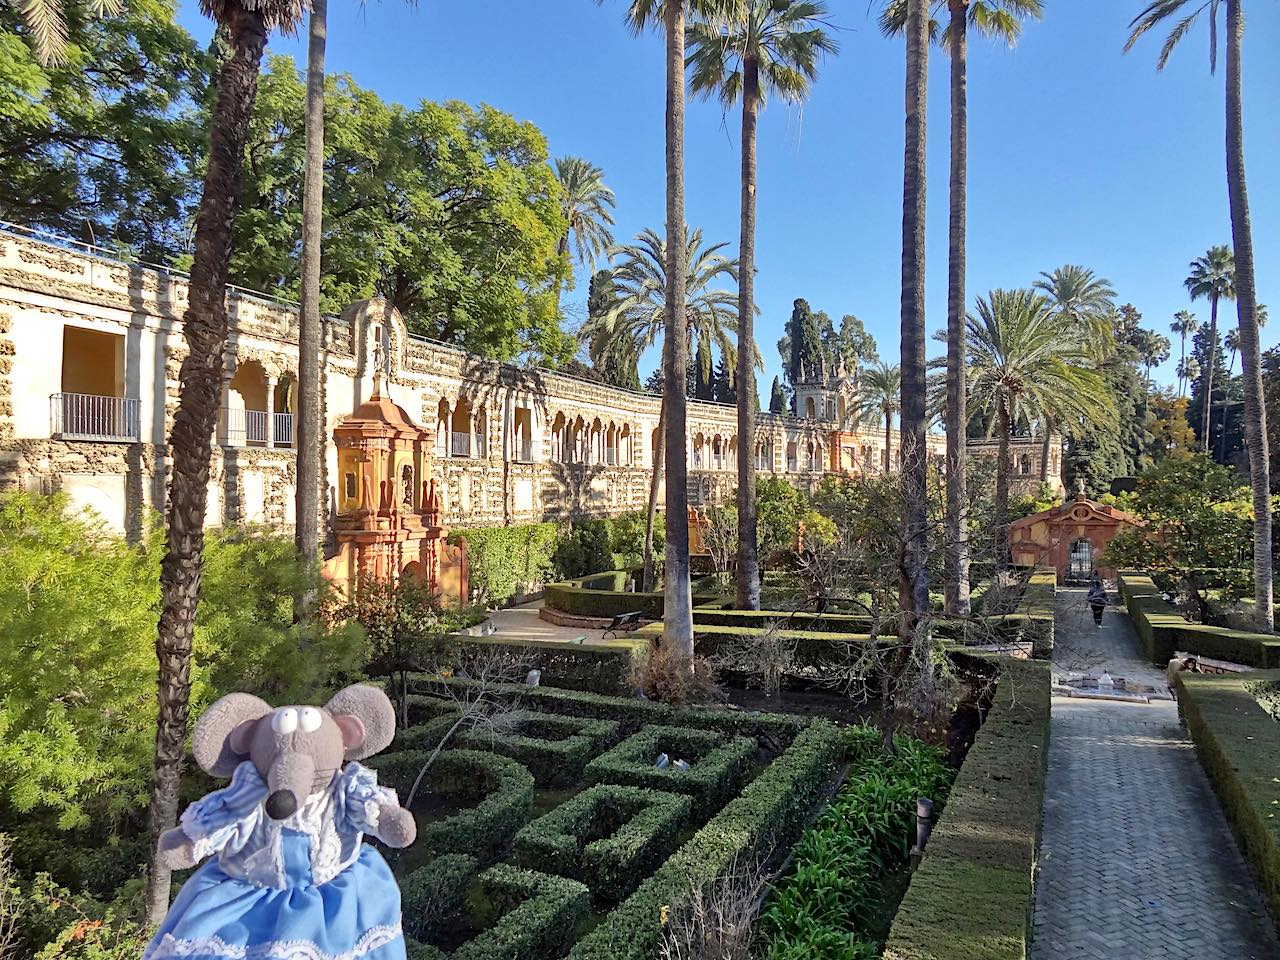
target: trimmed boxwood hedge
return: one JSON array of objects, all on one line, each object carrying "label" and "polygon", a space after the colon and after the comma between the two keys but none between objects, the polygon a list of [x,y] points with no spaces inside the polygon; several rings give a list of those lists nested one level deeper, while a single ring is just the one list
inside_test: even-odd
[{"label": "trimmed boxwood hedge", "polygon": [[1280,816],[1275,815],[1280,808],[1280,726],[1260,703],[1253,685],[1280,682],[1280,670],[1239,676],[1211,676],[1178,672],[1176,680],[1179,712],[1192,737],[1199,758],[1219,798],[1244,855],[1258,875],[1274,921],[1280,924]]},{"label": "trimmed boxwood hedge", "polygon": [[[764,733],[789,740],[808,725],[808,719],[794,715],[730,711],[702,708],[675,709],[660,702],[630,698],[622,698],[549,687],[530,687],[519,684],[489,684],[490,691],[524,707],[544,712],[599,719],[615,719],[637,723],[662,723],[722,731],[726,733],[756,736]],[[429,674],[410,674],[409,689],[420,693],[448,687],[458,690],[477,686],[476,681],[458,678],[445,678]]]},{"label": "trimmed boxwood hedge", "polygon": [[[584,879],[597,898],[616,901],[624,896],[678,845],[680,832],[690,815],[692,803],[689,796],[615,784],[599,784],[586,789],[521,830],[514,839],[514,848],[521,863],[544,871]],[[588,839],[603,826],[609,834],[593,840]]]},{"label": "trimmed boxwood hedge", "polygon": [[[733,737],[726,744],[717,732],[670,726],[648,726],[609,751],[588,763],[583,776],[591,783],[614,783],[691,794],[700,810],[714,809],[728,796],[735,793],[748,773],[756,751],[756,741],[746,737]],[[671,765],[663,770],[654,766],[658,755],[665,752],[669,755]],[[691,761],[689,770],[677,769],[674,764],[680,758]]]},{"label": "trimmed boxwood hedge", "polygon": [[576,929],[586,918],[589,910],[590,894],[585,886],[573,880],[499,864],[480,875],[480,883],[487,897],[499,906],[501,917],[494,925],[448,954],[437,948],[412,939],[408,940],[408,957],[412,960],[545,960],[559,956]]},{"label": "trimmed boxwood hedge", "polygon": [[495,635],[486,637],[458,636],[453,668],[466,669],[469,661],[477,654],[497,650],[527,659],[530,668],[541,671],[540,683],[550,686],[589,691],[609,695],[622,695],[629,692],[634,666],[648,654],[648,647],[644,642],[628,637],[592,644],[565,642],[531,642],[526,639]]},{"label": "trimmed boxwood hedge", "polygon": [[[607,571],[587,577],[548,584],[545,589],[544,604],[548,608],[576,616],[606,619],[630,612],[639,612],[645,620],[659,620],[663,618],[664,596],[662,591],[625,591],[626,580],[634,578],[639,579],[641,567],[632,567],[624,570]],[[719,595],[719,585],[714,575],[694,579],[691,586],[695,602],[699,598],[707,599]]]},{"label": "trimmed boxwood hedge", "polygon": [[456,733],[454,742],[461,747],[493,752],[515,759],[523,765],[540,785],[558,784],[578,778],[588,760],[610,742],[618,737],[619,721],[567,717],[529,711],[519,711],[508,718],[513,726],[498,731],[488,727],[473,727]]},{"label": "trimmed boxwood hedge", "polygon": [[446,854],[411,872],[399,882],[402,902],[403,927],[406,935],[420,940],[430,939],[439,933],[441,925],[459,909],[466,898],[469,887],[477,872],[478,861],[474,857],[462,854]]},{"label": "trimmed boxwood hedge", "polygon": [[755,611],[699,607],[693,613],[695,627],[706,626],[764,628],[776,621],[786,621],[786,629],[810,633],[867,634],[871,627],[871,621],[867,616],[846,614],[819,614],[803,610],[794,612],[762,610]]},{"label": "trimmed boxwood hedge", "polygon": [[1266,669],[1280,668],[1280,639],[1276,636],[1188,622],[1177,611],[1176,607],[1164,600],[1159,589],[1149,576],[1133,571],[1122,571],[1119,575],[1120,592],[1148,658],[1155,664],[1163,666],[1179,651]]},{"label": "trimmed boxwood hedge", "polygon": [[1028,944],[1049,735],[1050,679],[1048,663],[992,656],[984,659],[998,664],[1000,673],[993,704],[958,774],[945,809],[897,913],[884,951],[885,960],[1024,960]]},{"label": "trimmed boxwood hedge", "polygon": [[[475,805],[443,820],[419,825],[416,844],[439,853],[485,854],[508,841],[529,820],[535,780],[519,762],[496,754],[472,750],[446,750],[439,754],[422,783],[435,794],[456,795],[479,800]],[[395,788],[402,799],[406,799],[414,779],[430,755],[426,749],[380,755],[369,760],[369,766],[377,771],[382,782]]]},{"label": "trimmed boxwood hedge", "polygon": [[780,844],[789,843],[800,831],[806,814],[830,779],[843,752],[844,734],[826,721],[814,721],[795,738],[793,744],[687,842],[569,952],[569,960],[652,960],[662,937],[663,910],[678,902],[691,888],[725,875],[736,863],[767,854]]}]

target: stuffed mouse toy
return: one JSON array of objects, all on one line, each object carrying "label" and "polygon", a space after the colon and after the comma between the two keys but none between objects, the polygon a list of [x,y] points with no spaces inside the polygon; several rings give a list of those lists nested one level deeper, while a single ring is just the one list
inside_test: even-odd
[{"label": "stuffed mouse toy", "polygon": [[183,886],[142,960],[405,960],[399,888],[381,855],[361,841],[366,832],[394,848],[406,847],[416,839],[416,822],[390,789],[378,786],[374,772],[356,762],[383,750],[393,739],[396,712],[385,693],[369,685],[353,685],[339,692],[324,707],[288,706],[274,709],[254,695],[231,693],[210,706],[193,730],[192,747],[197,764],[214,777],[231,777],[231,784],[187,807],[178,826],[160,835],[161,860],[172,869],[189,868],[214,855]]}]

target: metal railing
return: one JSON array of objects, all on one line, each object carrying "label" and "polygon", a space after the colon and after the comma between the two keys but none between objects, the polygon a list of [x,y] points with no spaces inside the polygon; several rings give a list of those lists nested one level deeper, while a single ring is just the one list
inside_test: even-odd
[{"label": "metal railing", "polygon": [[786,462],[786,470],[789,472],[797,472],[798,464],[796,458],[788,458]]},{"label": "metal railing", "polygon": [[471,434],[464,432],[455,432],[451,432],[451,445],[450,452],[452,457],[471,457]]},{"label": "metal railing", "polygon": [[614,466],[618,465],[618,454],[616,449],[606,449],[605,454],[605,464],[609,466]]},{"label": "metal railing", "polygon": [[227,422],[225,445],[236,447],[255,445],[265,446],[267,442],[267,411],[248,410],[236,408],[228,408],[225,412]]},{"label": "metal railing", "polygon": [[273,413],[273,437],[274,445],[278,447],[292,447],[294,442],[294,415],[289,413]]},{"label": "metal railing", "polygon": [[140,440],[139,423],[139,401],[135,398],[126,398],[70,393],[59,393],[51,396],[51,431],[54,436],[65,439],[112,441],[136,441]]},{"label": "metal railing", "polygon": [[516,457],[518,461],[525,462],[533,462],[534,458],[534,446],[532,440],[524,440],[518,444],[516,452]]}]

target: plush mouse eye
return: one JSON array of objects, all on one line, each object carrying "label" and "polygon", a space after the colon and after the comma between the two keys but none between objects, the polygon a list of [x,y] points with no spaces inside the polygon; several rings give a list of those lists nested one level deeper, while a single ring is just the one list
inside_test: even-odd
[{"label": "plush mouse eye", "polygon": [[312,707],[304,707],[300,712],[299,725],[302,731],[309,733],[315,732],[321,727],[323,716],[319,709]]},{"label": "plush mouse eye", "polygon": [[271,723],[274,733],[285,735],[294,733],[297,729],[299,724],[298,711],[292,708],[287,708],[274,712]]}]

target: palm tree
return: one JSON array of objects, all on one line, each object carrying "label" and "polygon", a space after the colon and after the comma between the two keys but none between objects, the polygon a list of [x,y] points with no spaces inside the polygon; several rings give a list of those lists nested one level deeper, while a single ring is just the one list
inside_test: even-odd
[{"label": "palm tree", "polygon": [[1186,354],[1185,350],[1187,337],[1194,334],[1199,329],[1199,322],[1193,313],[1186,310],[1181,310],[1174,315],[1174,320],[1170,327],[1171,331],[1179,335],[1180,339],[1180,357],[1178,366],[1179,388],[1179,396],[1185,396],[1185,389],[1187,381],[1183,376],[1182,370],[1185,366]]},{"label": "palm tree", "polygon": [[[1240,337],[1238,327],[1228,330],[1224,338],[1224,343],[1230,354],[1230,359],[1228,367],[1228,382],[1233,377],[1235,360],[1240,348]],[[1229,402],[1224,392],[1224,397],[1221,407],[1221,411],[1217,460],[1221,462],[1225,459],[1226,413],[1226,408]],[[1255,313],[1259,329],[1265,327],[1268,317],[1266,304],[1258,304]]]},{"label": "palm tree", "polygon": [[157,637],[159,707],[150,817],[153,856],[148,877],[148,919],[157,924],[168,908],[170,875],[154,854],[159,834],[176,823],[179,782],[187,729],[193,630],[199,597],[212,438],[220,405],[227,334],[226,284],[247,132],[256,97],[259,66],[270,29],[292,29],[302,16],[301,0],[201,0],[201,10],[214,19],[226,37],[228,52],[219,69],[216,100],[209,127],[209,153],[195,226],[194,251],[183,334],[188,350],[180,369],[180,393],[169,443],[171,477],[167,518],[167,551],[161,567],[162,606]]},{"label": "palm tree", "polygon": [[[29,36],[38,61],[45,67],[60,66],[66,64],[66,50],[69,40],[65,14],[66,5],[60,0],[22,0],[13,4]],[[95,16],[116,16],[123,10],[122,0],[87,0],[84,4]]]},{"label": "palm tree", "polygon": [[[612,252],[619,262],[612,272],[613,300],[609,309],[589,318],[581,330],[594,364],[634,369],[639,357],[663,337],[664,356],[670,354],[665,341],[672,326],[667,322],[668,252],[661,236],[647,228],[630,244]],[[714,345],[729,365],[735,357],[738,322],[736,294],[716,285],[724,279],[734,280],[739,272],[737,262],[722,255],[725,243],[704,247],[701,230],[686,230],[682,245],[689,253],[683,287],[687,291],[684,328],[687,339],[682,352],[687,356],[700,351],[709,359]],[[647,519],[643,582],[647,591],[653,589],[653,531],[666,444],[665,431],[669,399],[664,373],[663,399],[660,408],[659,440],[656,446]],[[683,375],[678,385],[683,400],[685,385]],[[709,361],[703,375],[710,377]]]},{"label": "palm tree", "polygon": [[885,451],[883,467],[887,474],[892,468],[891,433],[893,416],[900,411],[902,384],[901,368],[897,365],[891,366],[881,361],[878,365],[863,370],[860,377],[859,392],[855,405],[855,413],[858,419],[869,424],[878,424],[883,421],[885,432]]},{"label": "palm tree", "polygon": [[736,600],[739,609],[759,610],[760,592],[756,521],[754,439],[758,403],[753,364],[753,340],[756,207],[756,116],[772,94],[791,103],[803,102],[816,76],[821,55],[836,51],[836,44],[822,28],[828,11],[822,1],[802,0],[784,5],[771,0],[744,0],[730,11],[694,21],[690,28],[691,88],[696,95],[718,95],[727,108],[741,98],[742,115],[739,274],[738,293],[739,347],[736,377],[738,422],[738,552]]},{"label": "palm tree", "polygon": [[976,314],[967,318],[967,338],[971,361],[970,382],[972,394],[982,412],[994,416],[999,439],[995,501],[998,562],[1002,568],[1008,565],[1009,438],[1014,424],[1043,422],[1047,416],[1087,424],[1114,422],[1115,410],[1103,379],[1093,367],[1096,355],[1046,298],[1032,290],[997,290],[977,300]]},{"label": "palm tree", "polygon": [[562,210],[566,223],[565,233],[561,238],[558,251],[562,257],[568,255],[572,238],[578,264],[594,270],[598,258],[614,244],[610,228],[614,223],[612,209],[615,205],[615,194],[604,182],[602,170],[584,159],[568,156],[555,160],[556,175],[563,189]]},{"label": "palm tree", "polygon": [[[322,434],[323,417],[320,397],[323,331],[319,304],[323,216],[325,61],[327,36],[327,0],[311,0],[308,28],[308,54],[305,126],[305,152],[301,262],[300,267],[298,394],[296,426],[295,548],[302,563],[310,570],[318,566],[320,494],[320,469],[324,446]],[[314,597],[309,591],[300,596],[296,616],[309,617]]]},{"label": "palm tree", "polygon": [[[1023,19],[1043,17],[1040,0],[946,0],[950,20],[943,41],[950,55],[951,136],[950,151],[947,358],[945,424],[947,443],[946,498],[946,543],[944,549],[944,611],[964,617],[970,612],[967,513],[965,342],[965,320],[967,252],[967,97],[968,35],[970,28],[985,37],[1001,40],[1013,48],[1021,34]],[[882,16],[882,30],[896,35],[906,28],[907,0],[891,0]]]},{"label": "palm tree", "polygon": [[1211,401],[1219,345],[1217,319],[1219,301],[1224,298],[1231,299],[1235,298],[1234,262],[1231,250],[1228,246],[1219,245],[1210,248],[1206,254],[1191,262],[1189,274],[1184,283],[1193,301],[1202,298],[1209,299],[1211,311],[1207,357],[1208,362],[1204,371],[1202,410],[1202,451],[1208,454],[1211,419]]},{"label": "palm tree", "polygon": [[[1174,48],[1204,10],[1208,9],[1210,24],[1210,72],[1216,70],[1217,48],[1217,19],[1221,6],[1226,6],[1226,168],[1235,268],[1234,277],[1244,384],[1246,445],[1249,452],[1254,521],[1254,575],[1256,616],[1269,632],[1274,627],[1268,444],[1260,359],[1255,272],[1243,142],[1242,82],[1242,56],[1244,25],[1242,0],[1199,0],[1199,5],[1175,23],[1162,48],[1157,67],[1163,68]],[[1188,0],[1154,0],[1131,22],[1132,32],[1126,45],[1128,51],[1145,32],[1184,12]]]},{"label": "palm tree", "polygon": [[1198,360],[1193,355],[1182,359],[1179,363],[1176,371],[1181,383],[1190,383],[1200,376],[1200,365]]}]

